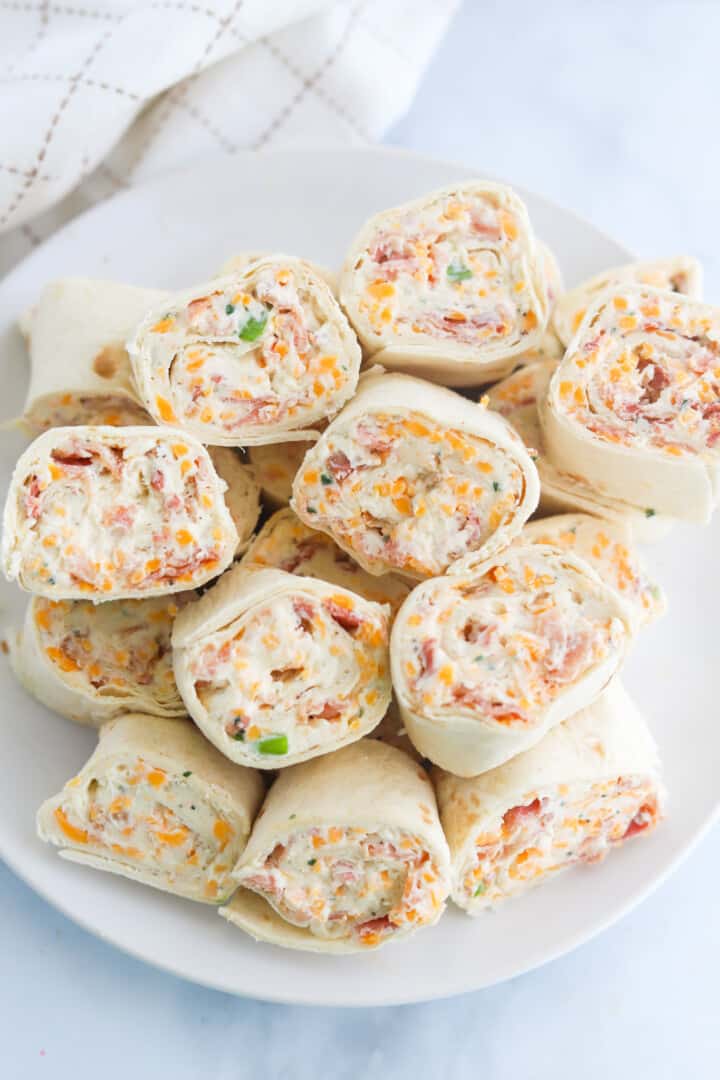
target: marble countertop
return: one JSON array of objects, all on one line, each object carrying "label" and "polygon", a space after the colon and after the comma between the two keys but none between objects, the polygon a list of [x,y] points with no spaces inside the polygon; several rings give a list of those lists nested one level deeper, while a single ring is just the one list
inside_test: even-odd
[{"label": "marble countertop", "polygon": [[[359,1078],[410,1079],[447,1075],[454,1080],[636,1077],[708,1079],[716,1076],[720,1040],[716,970],[720,954],[720,832],[717,828],[702,840],[683,867],[638,909],[591,943],[533,973],[483,992],[427,1005],[352,1011],[264,1005],[192,986],[131,959],[78,929],[0,866],[1,1075],[9,1080],[98,1076],[106,1080],[151,1076],[187,1080]],[[720,93],[720,6],[697,0],[584,5],[568,0],[539,7],[529,1],[467,0],[434,59],[410,113],[389,135],[389,143],[463,162],[536,190],[586,216],[643,256],[689,251],[705,262],[708,298],[720,298],[720,153],[715,136],[716,106]]]}]

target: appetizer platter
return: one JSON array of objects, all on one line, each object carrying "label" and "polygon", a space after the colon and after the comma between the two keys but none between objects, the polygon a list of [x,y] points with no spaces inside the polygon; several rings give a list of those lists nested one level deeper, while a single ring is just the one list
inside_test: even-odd
[{"label": "appetizer platter", "polygon": [[720,308],[703,296],[701,266],[685,253],[641,262],[589,226],[538,197],[470,170],[386,151],[244,155],[231,170],[179,173],[113,199],[72,223],[13,272],[0,288],[6,387],[2,458],[6,491],[2,543],[5,713],[0,733],[9,780],[0,793],[0,853],[31,885],[86,928],[148,961],[210,986],[272,1000],[373,1005],[419,1000],[486,986],[557,956],[620,917],[676,865],[717,813],[718,738],[712,686],[715,524],[720,462]]}]

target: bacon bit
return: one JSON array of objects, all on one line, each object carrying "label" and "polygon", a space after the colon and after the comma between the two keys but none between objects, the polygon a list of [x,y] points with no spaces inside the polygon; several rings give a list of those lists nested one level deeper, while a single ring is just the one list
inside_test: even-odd
[{"label": "bacon bit", "polygon": [[516,806],[507,811],[503,816],[503,830],[509,832],[528,818],[535,817],[541,812],[541,803],[539,798],[535,798],[532,802],[526,805]]},{"label": "bacon bit", "polygon": [[471,229],[476,235],[485,240],[493,242],[499,242],[502,236],[500,228],[497,222],[490,222],[484,221],[475,213],[471,215]]},{"label": "bacon bit", "polygon": [[331,721],[335,720],[341,717],[343,711],[341,707],[330,702],[326,702],[320,710],[309,715],[309,719],[321,719]]},{"label": "bacon bit", "polygon": [[426,639],[423,643],[419,651],[420,669],[420,677],[422,677],[433,672],[436,660],[436,642],[431,639]]},{"label": "bacon bit", "polygon": [[378,944],[386,931],[392,929],[392,924],[389,915],[385,915],[367,921],[357,926],[356,931],[360,938],[361,944],[371,946]]},{"label": "bacon bit", "polygon": [[[93,458],[91,454],[86,456],[79,453],[75,454],[70,453],[66,453],[60,450],[53,450],[51,456],[55,461],[60,463],[64,466],[69,467],[84,467],[92,464]],[[54,475],[53,479],[58,479]]]},{"label": "bacon bit", "polygon": [[324,606],[331,618],[343,629],[347,632],[352,634],[362,625],[363,619],[353,611],[337,602],[329,599],[324,601]]},{"label": "bacon bit", "polygon": [[341,451],[335,451],[326,458],[325,467],[331,474],[337,483],[342,483],[353,471],[350,461],[346,454]]},{"label": "bacon bit", "polygon": [[638,362],[637,369],[640,373],[648,367],[652,367],[652,373],[650,377],[644,384],[644,391],[640,399],[640,404],[654,404],[659,398],[663,390],[669,386],[671,382],[670,376],[665,372],[663,368],[653,361],[646,359],[642,359]]},{"label": "bacon bit", "polygon": [[475,644],[480,643],[487,646],[495,628],[472,619],[468,619],[464,625],[462,630],[462,634],[466,642]]},{"label": "bacon bit", "polygon": [[638,834],[648,828],[654,821],[656,813],[656,807],[648,804],[644,804],[637,813],[630,823],[623,836],[622,839],[628,839]]},{"label": "bacon bit", "polygon": [[103,516],[103,523],[107,528],[115,527],[126,531],[130,529],[134,522],[135,508],[126,506],[116,506],[108,509]]},{"label": "bacon bit", "polygon": [[293,601],[293,608],[303,631],[307,633],[311,633],[313,626],[313,621],[315,610],[310,601],[298,598]]}]

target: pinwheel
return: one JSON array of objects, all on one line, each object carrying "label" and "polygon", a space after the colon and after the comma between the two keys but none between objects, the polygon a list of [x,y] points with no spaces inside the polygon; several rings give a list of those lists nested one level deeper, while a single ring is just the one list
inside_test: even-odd
[{"label": "pinwheel", "polygon": [[452,900],[473,916],[547,881],[575,864],[601,861],[613,848],[633,837],[649,833],[661,817],[664,800],[657,749],[645,721],[616,679],[601,698],[549,732],[540,743],[503,765],[474,778],[463,779],[438,770],[434,774],[440,811],[452,858]]},{"label": "pinwheel", "polygon": [[96,605],[90,600],[50,600],[36,595],[29,603],[22,628],[9,636],[10,659],[14,671],[27,690],[42,703],[72,720],[97,726],[110,718],[130,711],[159,716],[186,716],[186,710],[176,686],[173,672],[170,644],[173,621],[179,610],[193,594],[180,594],[143,600],[118,600]]},{"label": "pinwheel", "polygon": [[608,499],[617,498],[648,511],[700,522],[707,522],[717,501],[720,470],[720,310],[663,290],[634,285],[615,288],[602,295],[589,311],[553,375],[546,396],[539,402],[546,454],[558,469],[572,464],[573,473]]},{"label": "pinwheel", "polygon": [[59,847],[61,856],[74,862],[116,874],[189,899],[215,904],[225,901],[237,887],[230,874],[245,845],[264,790],[259,773],[233,765],[208,744],[190,722],[130,714],[107,722],[100,730],[98,746],[78,775],[68,781],[60,793],[44,802],[37,815],[39,837]]},{"label": "pinwheel", "polygon": [[472,776],[491,769],[538,742],[548,730],[596,698],[623,663],[632,627],[626,606],[583,560],[573,553],[545,545],[516,543],[501,555],[478,566],[472,573],[435,578],[414,588],[395,619],[391,642],[392,679],[404,726],[419,752],[436,764],[460,776]]},{"label": "pinwheel", "polygon": [[536,469],[523,443],[502,417],[448,390],[408,376],[370,374],[362,379],[357,396],[329,426],[307,455],[294,481],[292,507],[305,523],[328,534],[371,574],[397,571],[414,578],[433,576],[499,550],[514,538],[537,505],[539,488]]},{"label": "pinwheel", "polygon": [[368,221],[350,248],[340,280],[339,295],[364,348],[381,365],[419,375],[449,386],[477,385],[510,373],[515,357],[539,343],[548,320],[551,299],[546,278],[546,254],[535,239],[524,204],[510,188],[483,180],[450,186],[395,209],[385,211]]},{"label": "pinwheel", "polygon": [[330,953],[359,952],[401,940],[436,921],[442,914],[449,889],[449,861],[446,841],[438,819],[433,789],[424,771],[399,750],[367,738],[336,753],[283,771],[269,792],[246,849],[232,876],[242,887],[220,914],[259,940],[294,948]]},{"label": "pinwheel", "polygon": [[212,445],[249,445],[314,439],[313,425],[337,412],[355,391],[361,357],[357,340],[327,284],[307,262],[284,256],[270,256],[230,274],[167,299],[149,313],[127,343],[140,400],[158,423],[176,425]]},{"label": "pinwheel", "polygon": [[49,598],[105,600],[156,595],[193,588],[220,574],[231,563],[239,539],[223,497],[225,485],[216,474],[206,450],[197,441],[176,430],[145,427],[117,428],[102,426],[53,428],[38,437],[22,454],[13,473],[4,513],[2,564],[6,576],[27,590]]},{"label": "pinwheel", "polygon": [[372,731],[385,713],[391,693],[388,659],[389,609],[338,586],[276,570],[237,566],[199,600],[187,606],[176,619],[172,639],[176,680],[189,713],[204,733],[229,759],[265,769],[280,768],[336,749]]}]

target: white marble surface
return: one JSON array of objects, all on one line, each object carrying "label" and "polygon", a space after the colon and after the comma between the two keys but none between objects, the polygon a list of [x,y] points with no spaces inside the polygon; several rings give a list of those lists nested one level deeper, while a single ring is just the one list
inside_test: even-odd
[{"label": "white marble surface", "polygon": [[[628,918],[575,953],[501,987],[446,1002],[384,1010],[341,1011],[270,1006],[200,989],[148,968],[81,932],[0,866],[0,1076],[12,1080],[147,1076],[187,1080],[360,1078],[545,1079],[643,1077],[702,1080],[717,1076],[720,1032],[716,975],[720,949],[720,833],[717,829],[704,839],[679,872]],[[720,6],[710,0],[546,3],[468,0],[435,59],[410,115],[390,134],[391,143],[469,163],[537,190],[591,218],[644,256],[689,249],[706,264],[708,297],[720,299],[720,207],[716,118],[720,81],[716,44],[720,34]]]}]

